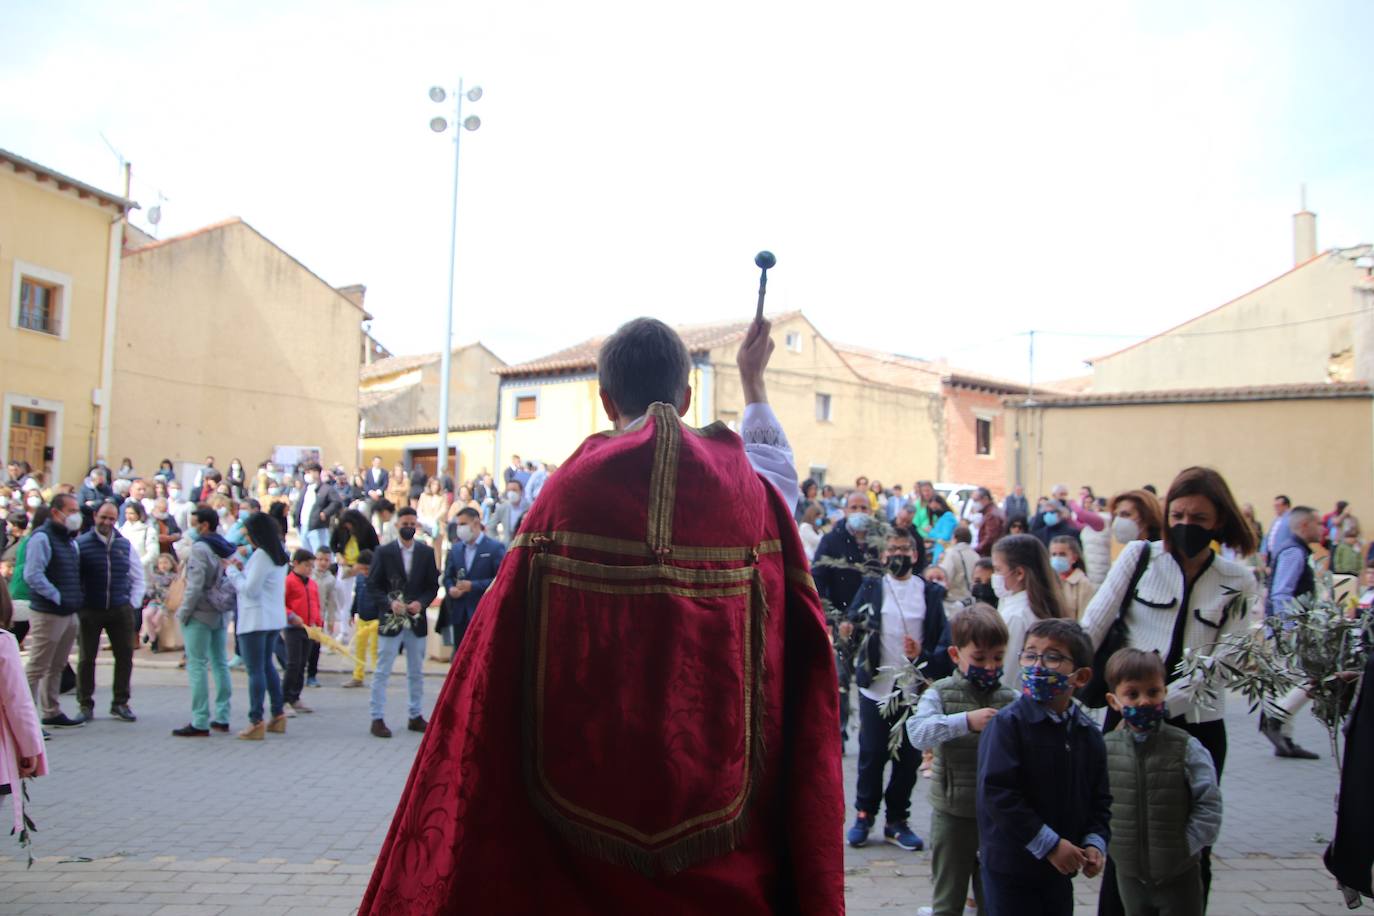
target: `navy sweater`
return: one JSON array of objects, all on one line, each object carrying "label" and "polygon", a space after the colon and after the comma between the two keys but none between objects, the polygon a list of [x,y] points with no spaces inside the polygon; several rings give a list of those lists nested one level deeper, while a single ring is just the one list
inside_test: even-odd
[{"label": "navy sweater", "polygon": [[1095,834],[1108,843],[1111,801],[1104,740],[1096,725],[1074,705],[1070,705],[1066,722],[1054,722],[1044,705],[1024,695],[1000,711],[986,727],[978,747],[977,817],[980,835],[980,858],[985,869],[1034,881],[1062,877],[1047,859],[1037,859],[1027,848],[1045,826],[1075,845],[1083,846],[1087,836]]}]

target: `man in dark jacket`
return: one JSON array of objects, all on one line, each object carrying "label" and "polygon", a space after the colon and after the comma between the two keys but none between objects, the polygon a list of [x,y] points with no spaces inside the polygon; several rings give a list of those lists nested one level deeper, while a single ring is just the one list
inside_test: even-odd
[{"label": "man in dark jacket", "polygon": [[[869,529],[874,523],[866,493],[856,490],[848,494],[845,503],[845,519],[820,539],[812,564],[812,576],[826,611],[845,614],[864,577],[863,567],[871,560],[876,561],[876,552],[866,541]],[[837,676],[839,693],[842,748],[847,746],[848,728],[851,707],[850,688],[852,677],[852,624],[846,621],[839,624],[835,631]]]},{"label": "man in dark jacket", "polygon": [[314,552],[328,545],[331,525],[335,517],[341,513],[344,507],[343,501],[317,463],[311,463],[305,466],[305,489],[295,508],[295,526],[307,548]]},{"label": "man in dark jacket", "polygon": [[111,716],[132,723],[137,720],[129,706],[133,649],[136,633],[133,616],[142,603],[145,579],[139,552],[116,528],[118,510],[113,502],[104,502],[94,513],[94,527],[77,539],[82,590],[85,599],[79,614],[78,700],[84,720],[94,719],[95,663],[102,631],[108,634],[114,664]]},{"label": "man in dark jacket", "polygon": [[1048,547],[1055,537],[1064,536],[1070,537],[1081,543],[1080,528],[1074,521],[1072,510],[1062,501],[1053,498],[1045,504],[1045,509],[1029,520],[1029,532]]},{"label": "man in dark jacket", "polygon": [[397,655],[404,644],[407,663],[409,730],[423,733],[427,724],[422,714],[425,638],[428,632],[426,610],[438,595],[439,581],[434,552],[429,546],[417,540],[418,518],[414,507],[403,507],[397,514],[398,540],[378,548],[365,585],[370,591],[373,602],[382,610],[378,633],[378,658],[371,689],[371,734],[389,739],[391,733],[384,721],[387,682]]},{"label": "man in dark jacket", "polygon": [[30,536],[26,550],[24,580],[28,587],[31,613],[27,645],[29,652],[27,679],[38,703],[44,727],[67,728],[83,725],[83,719],[66,717],[59,705],[60,680],[78,630],[77,613],[83,604],[79,558],[75,537],[82,527],[82,515],[76,497],[59,492],[50,503],[51,514],[48,521]]},{"label": "man in dark jacket", "polygon": [[904,730],[885,793],[882,786],[883,773],[889,758],[889,735],[895,719],[883,715],[882,704],[895,688],[895,671],[911,663],[930,681],[945,677],[953,668],[948,652],[948,629],[943,607],[945,588],[918,575],[924,567],[924,543],[905,530],[890,533],[882,558],[887,574],[865,577],[846,613],[861,637],[854,680],[859,686],[860,725],[856,819],[847,836],[850,846],[865,846],[881,802],[885,807],[884,839],[908,851],[922,850],[924,842],[908,825],[911,794],[916,782],[922,753],[912,746]]},{"label": "man in dark jacket", "polygon": [[505,548],[499,541],[483,535],[479,511],[470,507],[463,507],[450,529],[450,548],[445,567],[443,579],[448,605],[448,617],[455,654],[482,596],[494,581],[505,554]]}]

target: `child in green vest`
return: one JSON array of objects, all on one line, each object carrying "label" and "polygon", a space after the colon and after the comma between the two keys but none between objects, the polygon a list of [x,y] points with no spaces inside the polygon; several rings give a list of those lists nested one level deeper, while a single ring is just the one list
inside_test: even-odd
[{"label": "child in green vest", "polygon": [[969,887],[972,879],[975,899],[981,899],[981,883],[978,871],[979,832],[975,814],[977,752],[980,733],[998,710],[1016,700],[1015,693],[1000,684],[1009,635],[1006,624],[994,608],[981,603],[956,613],[950,621],[950,655],[958,672],[935,682],[923,695],[914,714],[905,723],[912,746],[934,752],[931,786],[933,906],[918,909],[918,916],[963,916]]},{"label": "child in green vest", "polygon": [[1122,724],[1105,737],[1112,802],[1112,837],[1108,846],[1126,916],[1203,916],[1204,895],[1199,863],[1200,850],[1215,843],[1221,825],[1222,801],[1212,757],[1195,736],[1165,722],[1166,670],[1159,654],[1126,647],[1110,656],[1105,672],[1108,704],[1122,715]]}]

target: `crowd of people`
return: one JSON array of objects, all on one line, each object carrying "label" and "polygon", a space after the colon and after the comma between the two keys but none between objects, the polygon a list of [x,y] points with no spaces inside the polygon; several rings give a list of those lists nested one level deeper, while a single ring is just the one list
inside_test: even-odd
[{"label": "crowd of people", "polygon": [[[1249,606],[1280,617],[1315,588],[1316,571],[1360,577],[1359,604],[1374,605],[1374,553],[1345,501],[1324,514],[1279,495],[1268,531],[1215,471],[1189,467],[1160,496],[1151,485],[1099,499],[1090,487],[1057,486],[1032,504],[1019,485],[1000,502],[984,487],[959,500],[919,480],[910,493],[860,477],[846,493],[805,480],[794,515],[834,631],[843,743],[850,738],[851,686],[857,686],[858,785],[848,843],[862,847],[884,812],[883,839],[909,851],[927,843],[910,824],[911,794],[925,771],[931,787],[935,914],[1013,911],[1012,900],[1039,899],[1043,913],[1067,912],[1070,874],[1105,872],[1101,913],[1201,912],[1210,883],[1209,850],[1221,827],[1219,783],[1228,751],[1223,701],[1206,702],[1173,676],[1183,654],[1250,625]],[[6,524],[1,548],[0,654],[27,647],[27,683],[43,730],[77,728],[96,716],[95,660],[104,640],[114,660],[109,716],[134,723],[130,678],[136,649],[183,646],[191,718],[172,734],[190,739],[231,730],[232,667],[248,674],[246,741],[286,732],[287,719],[312,712],[305,689],[317,686],[322,637],[343,641],[355,660],[344,688],[364,687],[371,667],[370,734],[386,739],[386,684],[400,654],[407,665],[407,728],[423,733],[423,671],[430,607],[442,596],[437,625],[449,645],[458,644],[552,468],[513,457],[498,483],[486,472],[464,483],[376,459],[354,473],[313,463],[285,470],[265,460],[251,473],[235,458],[222,473],[210,456],[191,480],[179,480],[169,460],[145,478],[127,460],[114,472],[98,464],[79,485],[49,485],[22,463],[10,463],[0,489]],[[1316,757],[1292,741],[1292,718],[1307,698],[1299,691],[1259,724],[1281,758]],[[15,768],[0,764],[0,793],[47,763],[21,723]],[[894,704],[899,671],[915,666],[921,671],[917,698]],[[1104,710],[1100,722],[1069,701],[1074,695]],[[60,694],[75,688],[75,716],[62,710]],[[1044,785],[1027,796],[1027,771]],[[74,642],[79,652],[74,673],[66,665]],[[1149,836],[1149,856],[1129,854]]]},{"label": "crowd of people", "polygon": [[[1250,505],[1238,505],[1224,479],[1210,468],[1187,468],[1161,497],[1151,485],[1101,499],[1086,485],[1073,498],[1064,484],[1032,503],[1018,486],[999,503],[985,487],[958,504],[923,480],[908,494],[861,477],[844,494],[805,480],[795,512],[816,585],[833,626],[841,704],[841,742],[849,742],[850,685],[858,687],[858,779],[849,844],[865,846],[882,811],[884,840],[911,851],[927,843],[909,824],[911,795],[922,771],[931,777],[934,903],[921,914],[1071,912],[1070,873],[1106,874],[1099,913],[1202,913],[1211,879],[1209,851],[1221,824],[1220,779],[1228,752],[1223,700],[1210,701],[1175,674],[1186,650],[1204,650],[1253,624],[1250,608],[1277,619],[1293,612],[1294,601],[1314,595],[1318,573],[1358,577],[1350,614],[1374,607],[1374,545],[1363,544],[1358,521],[1344,500],[1324,514],[1279,495],[1267,532]],[[1307,695],[1299,688],[1259,723],[1280,758],[1315,758],[1292,739],[1292,722]],[[900,703],[897,672],[920,670]]]},{"label": "crowd of people", "polygon": [[[172,734],[190,738],[231,731],[232,668],[243,669],[248,679],[248,723],[237,736],[250,741],[285,732],[287,719],[312,712],[304,688],[317,686],[322,642],[328,639],[344,644],[354,661],[344,688],[370,687],[371,735],[390,737],[385,715],[387,681],[400,654],[407,665],[407,728],[423,733],[423,666],[430,623],[426,612],[439,597],[437,626],[447,646],[460,642],[482,595],[495,577],[505,551],[553,468],[513,456],[499,487],[486,471],[458,485],[446,474],[428,476],[422,466],[384,468],[380,457],[354,473],[313,462],[289,469],[264,460],[250,473],[236,457],[223,472],[210,455],[189,481],[179,479],[170,459],[144,478],[126,458],[115,471],[98,462],[78,485],[51,484],[24,462],[11,462],[0,477],[0,602],[8,616],[3,625],[27,652],[26,678],[44,730],[78,728],[96,716],[95,669],[97,653],[106,646],[114,662],[110,717],[134,723],[131,681],[136,651],[181,651],[189,686],[190,720]],[[62,710],[60,696],[75,688],[75,714]],[[67,662],[74,644],[79,656],[74,672]]]}]

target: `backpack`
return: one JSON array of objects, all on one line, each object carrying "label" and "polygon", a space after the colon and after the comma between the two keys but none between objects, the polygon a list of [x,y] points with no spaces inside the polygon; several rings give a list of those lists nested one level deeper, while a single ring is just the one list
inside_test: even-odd
[{"label": "backpack", "polygon": [[212,608],[222,614],[230,614],[236,612],[237,606],[237,590],[222,569],[214,585],[206,591],[205,600]]}]

